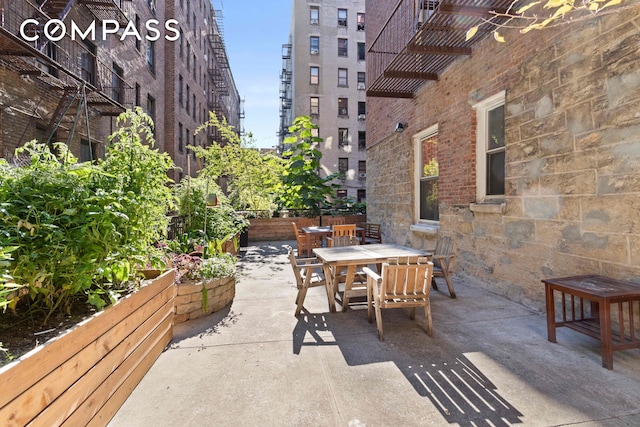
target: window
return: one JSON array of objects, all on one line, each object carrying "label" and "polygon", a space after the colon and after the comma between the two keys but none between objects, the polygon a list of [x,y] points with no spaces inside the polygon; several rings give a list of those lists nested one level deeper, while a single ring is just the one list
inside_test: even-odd
[{"label": "window", "polygon": [[364,174],[366,175],[366,161],[364,160],[360,160],[358,163],[358,172],[360,177],[364,177],[361,175]]},{"label": "window", "polygon": [[364,42],[360,42],[358,43],[357,44],[357,59],[360,60],[365,60],[365,44]]},{"label": "window", "polygon": [[181,29],[180,28],[179,45],[179,56],[182,60],[183,57],[184,49],[184,38],[183,38]]},{"label": "window", "polygon": [[188,114],[189,114],[190,108],[190,86],[188,85],[186,85],[186,102],[185,109],[187,113]]},{"label": "window", "polygon": [[178,84],[178,101],[180,105],[183,105],[183,77],[180,73],[179,75]]},{"label": "window", "polygon": [[310,84],[313,85],[318,85],[319,83],[319,67],[317,66],[311,66],[310,69]]},{"label": "window", "polygon": [[346,189],[340,189],[336,191],[336,196],[338,199],[342,199],[346,198],[348,194]]},{"label": "window", "polygon": [[349,56],[348,55],[348,39],[343,38],[339,38],[338,41],[338,56],[345,57]]},{"label": "window", "polygon": [[191,50],[191,46],[188,42],[186,48],[186,66],[187,70],[190,70],[190,66]]},{"label": "window", "polygon": [[80,153],[79,162],[88,162],[93,161],[96,157],[96,144],[90,142],[86,139],[81,139],[81,147]]},{"label": "window", "polygon": [[310,97],[310,112],[311,116],[319,116],[319,97]]},{"label": "window", "polygon": [[315,127],[317,128],[313,128],[309,131],[311,131],[311,136],[314,138],[319,138],[319,128]]},{"label": "window", "polygon": [[364,72],[358,72],[357,75],[357,89],[360,90],[365,90],[365,85],[366,73]]},{"label": "window", "polygon": [[196,119],[196,96],[194,93],[192,96],[192,116],[195,121]]},{"label": "window", "polygon": [[357,192],[357,201],[358,203],[362,203],[366,202],[366,190],[364,189],[358,189]]},{"label": "window", "polygon": [[416,182],[414,186],[416,197],[416,212],[419,214],[418,221],[439,221],[438,192],[438,188],[439,170],[437,149],[438,125],[434,125],[422,132],[414,136],[414,152],[416,168]]},{"label": "window", "polygon": [[96,80],[95,81],[96,74],[96,46],[88,41],[83,39],[82,43],[85,49],[82,50],[81,57],[81,76],[83,80],[95,86]]},{"label": "window", "polygon": [[155,14],[156,10],[156,5],[155,0],[147,0],[147,4],[151,11]]},{"label": "window", "polygon": [[477,124],[477,201],[503,200],[505,189],[505,145],[504,112],[505,92],[501,92],[475,105]]},{"label": "window", "polygon": [[319,37],[317,36],[310,36],[310,54],[313,55],[318,55],[319,53]]},{"label": "window", "polygon": [[310,24],[313,25],[318,25],[319,23],[319,7],[317,6],[310,6]]},{"label": "window", "polygon": [[178,150],[181,154],[182,153],[184,152],[183,133],[183,125],[184,124],[180,123],[178,125]]},{"label": "window", "polygon": [[339,158],[338,161],[338,172],[341,174],[345,174],[347,173],[349,168],[348,163],[349,158]]},{"label": "window", "polygon": [[348,69],[344,68],[338,68],[338,86],[341,87],[348,87]]},{"label": "window", "polygon": [[153,41],[149,40],[147,44],[147,55],[146,53],[147,60],[147,64],[151,72],[155,74],[155,44]]},{"label": "window", "polygon": [[[194,131],[194,133],[192,136],[192,146],[197,147],[198,145],[196,139],[196,134]],[[196,159],[196,154],[195,150],[192,150],[192,157],[195,162]]]},{"label": "window", "polygon": [[349,145],[349,143],[348,138],[349,140],[348,128],[339,128],[338,131],[338,142],[339,148]]},{"label": "window", "polygon": [[186,129],[186,135],[185,140],[188,145],[190,138],[190,133],[189,129]]},{"label": "window", "polygon": [[363,151],[366,150],[366,131],[358,131],[358,149],[359,151]]},{"label": "window", "polygon": [[359,101],[358,104],[358,114],[359,116],[367,114],[366,113],[366,102],[362,101]]},{"label": "window", "polygon": [[360,31],[364,31],[365,29],[365,13],[357,13],[357,30]]},{"label": "window", "polygon": [[338,26],[341,27],[347,27],[347,9],[338,9]]},{"label": "window", "polygon": [[135,106],[140,106],[141,98],[141,87],[137,82],[135,85]]},{"label": "window", "polygon": [[338,98],[338,116],[343,117],[348,117],[348,98]]},{"label": "window", "polygon": [[116,63],[113,63],[112,78],[112,99],[121,104],[124,102],[124,98],[123,71]]},{"label": "window", "polygon": [[[156,104],[155,97],[154,99],[151,95],[147,95],[147,113],[150,117],[155,124],[155,117]],[[155,131],[155,125],[154,126],[154,133]]]}]

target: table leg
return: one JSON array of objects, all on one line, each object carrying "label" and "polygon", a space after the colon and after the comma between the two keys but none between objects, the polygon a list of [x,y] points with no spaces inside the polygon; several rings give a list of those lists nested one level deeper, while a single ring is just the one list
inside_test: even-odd
[{"label": "table leg", "polygon": [[599,309],[601,351],[602,355],[602,366],[609,370],[613,369],[613,351],[611,327],[610,306],[609,302],[606,302],[600,305]]},{"label": "table leg", "polygon": [[324,263],[323,268],[325,279],[325,284],[328,300],[330,312],[336,313],[336,309],[334,281],[335,279],[333,275],[332,270],[330,266]]},{"label": "table leg", "polygon": [[556,337],[555,309],[555,304],[554,300],[553,291],[550,284],[545,283],[546,310],[547,319],[547,323],[548,341],[555,343],[557,342]]},{"label": "table leg", "polygon": [[354,277],[355,277],[356,265],[347,265],[347,271],[345,281],[345,286],[344,290],[342,307],[342,311],[346,311],[348,307],[349,293],[352,289]]}]

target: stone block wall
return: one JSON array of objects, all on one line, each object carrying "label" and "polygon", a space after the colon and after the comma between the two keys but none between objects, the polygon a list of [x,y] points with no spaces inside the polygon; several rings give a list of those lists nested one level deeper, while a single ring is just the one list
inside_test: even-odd
[{"label": "stone block wall", "polygon": [[[368,221],[381,223],[388,241],[431,249],[437,230],[422,232],[410,226],[415,223],[413,177],[414,160],[411,136],[438,123],[440,231],[456,238],[457,272],[484,287],[536,308],[544,307],[543,278],[583,274],[599,274],[640,283],[640,185],[640,72],[640,34],[636,28],[640,18],[640,5],[621,13],[527,34],[505,32],[507,43],[498,43],[489,37],[475,45],[472,57],[458,59],[434,82],[425,84],[412,101],[369,98],[367,131],[371,144],[368,149]],[[504,207],[495,209],[475,208],[476,115],[472,105],[505,89],[506,179]],[[403,134],[393,134],[393,125],[400,120],[409,123]]]},{"label": "stone block wall", "polygon": [[[175,309],[174,324],[176,324],[208,315],[220,310],[232,302],[235,295],[236,278],[232,277],[228,277],[206,282],[194,282],[180,283],[176,284],[177,290],[175,300]],[[206,288],[207,296],[207,306],[203,308],[203,288]]]}]

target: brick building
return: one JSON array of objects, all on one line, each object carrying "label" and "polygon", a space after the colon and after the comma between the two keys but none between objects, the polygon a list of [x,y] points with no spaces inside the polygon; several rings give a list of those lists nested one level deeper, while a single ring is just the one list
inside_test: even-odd
[{"label": "brick building", "polygon": [[543,278],[593,273],[640,282],[640,192],[640,143],[638,106],[640,102],[638,25],[640,6],[559,27],[519,34],[516,30],[503,30],[506,43],[497,43],[488,31],[466,42],[464,33],[491,10],[508,7],[509,1],[494,0],[484,8],[467,2],[417,2],[405,0],[398,3],[367,1],[367,162],[368,221],[382,223],[383,241],[432,249],[437,232],[453,236],[456,242],[456,272],[477,279],[480,285],[533,307],[544,308]]},{"label": "brick building", "polygon": [[[127,108],[141,106],[154,120],[157,147],[171,156],[178,168],[173,178],[179,179],[189,171],[194,175],[197,171],[197,163],[187,164],[191,155],[186,145],[204,146],[215,140],[224,143],[213,130],[195,135],[196,128],[207,120],[209,111],[214,111],[241,132],[242,118],[240,98],[229,67],[224,44],[220,15],[207,0],[183,0],[161,1],[150,0],[116,1],[112,0],[67,2],[49,0],[38,2],[0,0],[4,17],[0,31],[0,156],[10,158],[15,148],[34,138],[43,141],[63,141],[68,143],[75,154],[83,161],[103,156],[105,139],[115,128],[115,117]],[[46,24],[57,18],[63,22],[66,36],[57,41],[45,36]],[[37,23],[23,25],[28,18],[37,19]],[[81,35],[94,26],[95,32]],[[73,32],[74,24],[81,33]]]}]

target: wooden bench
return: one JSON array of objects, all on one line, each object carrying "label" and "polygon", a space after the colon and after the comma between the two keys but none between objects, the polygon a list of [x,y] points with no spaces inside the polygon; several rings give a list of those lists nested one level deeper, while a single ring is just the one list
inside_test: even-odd
[{"label": "wooden bench", "polygon": [[[638,311],[640,307],[640,285],[595,275],[583,275],[570,277],[546,279],[541,281],[545,284],[548,341],[556,343],[556,328],[564,326],[599,340],[601,344],[602,366],[608,369],[613,369],[613,351],[636,348],[640,348],[640,340],[636,333],[639,326],[636,322],[634,311]],[[560,293],[561,318],[556,320],[554,290]],[[613,303],[617,305],[617,330],[612,331],[612,316],[611,307]]]}]

